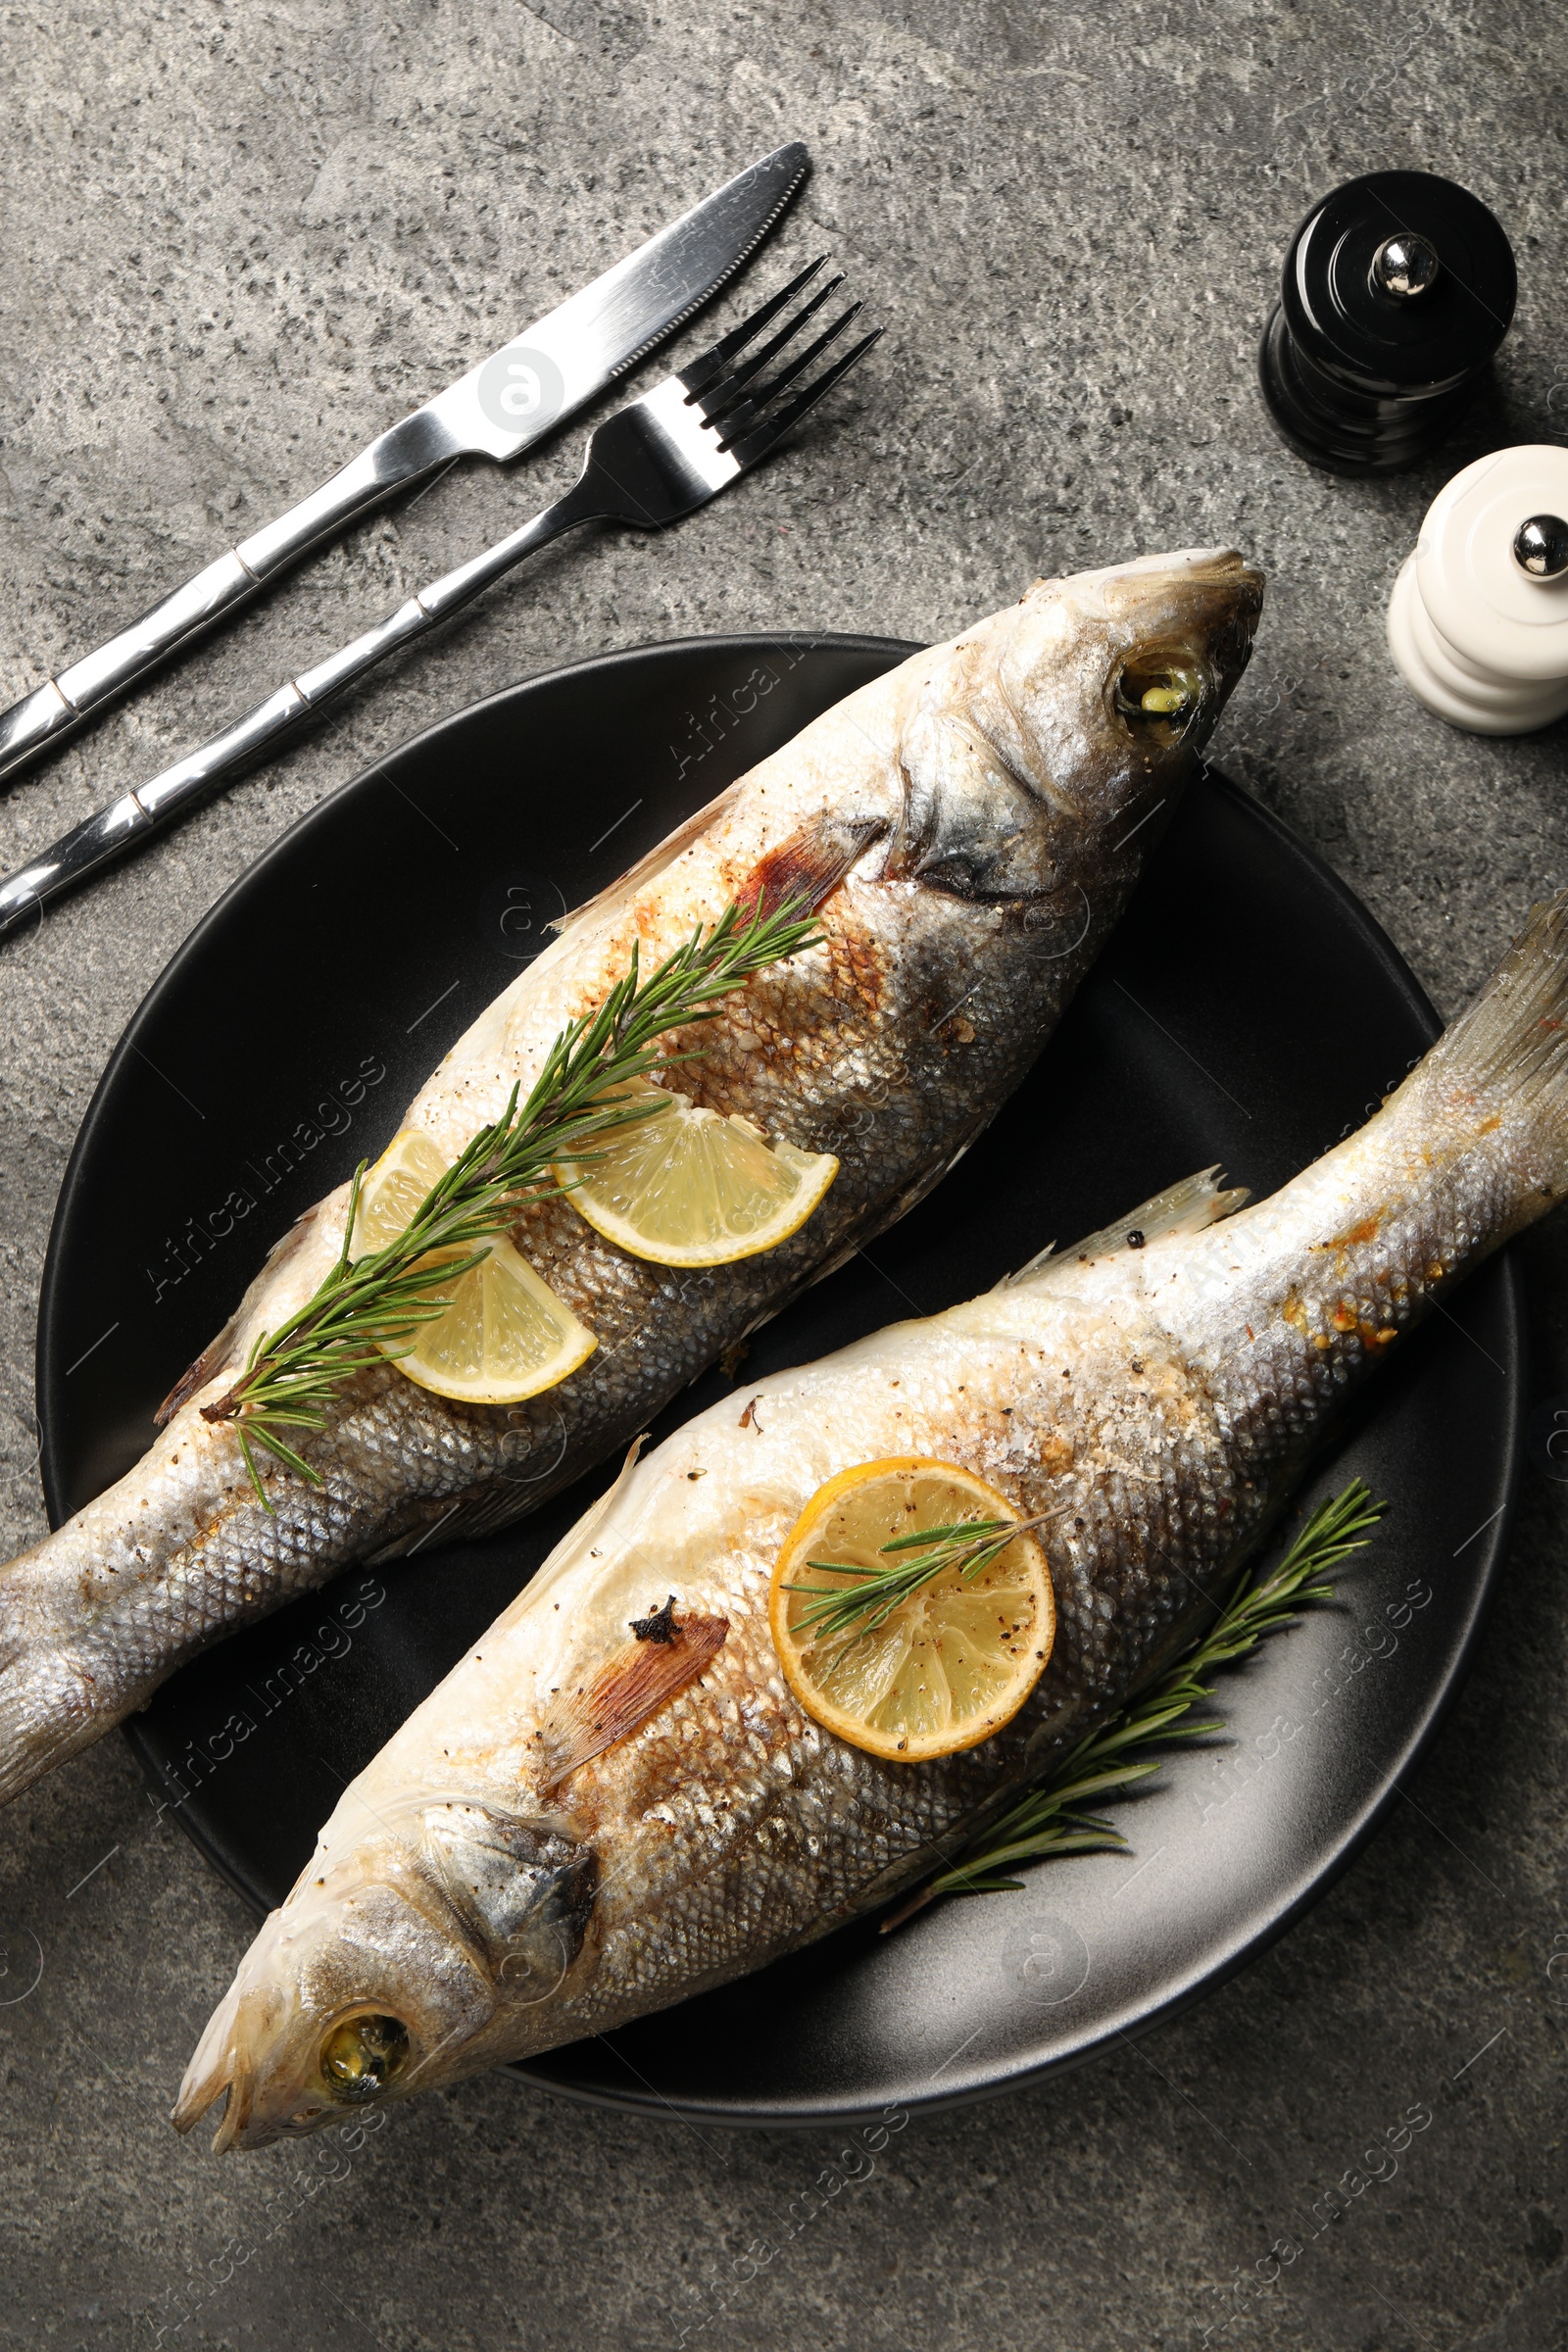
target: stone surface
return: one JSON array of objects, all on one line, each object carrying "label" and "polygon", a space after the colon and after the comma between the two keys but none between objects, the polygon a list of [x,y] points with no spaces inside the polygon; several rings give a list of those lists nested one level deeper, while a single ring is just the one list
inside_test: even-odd
[{"label": "stone surface", "polygon": [[[0,251],[0,697],[8,700],[318,480],[364,439],[764,146],[804,135],[818,167],[778,261],[830,246],[891,332],[806,448],[662,544],[605,539],[557,552],[360,695],[233,795],[0,955],[7,1057],[0,1097],[0,1488],[8,1550],[41,1530],[30,1381],[36,1291],[59,1174],[108,1050],[172,949],[284,824],[416,728],[520,674],[588,652],[726,625],[945,634],[1047,571],[1172,544],[1240,543],[1272,576],[1264,632],[1218,750],[1363,895],[1446,1011],[1466,999],[1533,897],[1567,880],[1562,729],[1503,744],[1451,734],[1400,691],[1382,643],[1386,593],[1440,482],[1486,448],[1563,433],[1563,31],[1552,12],[1498,0],[1397,13],[1328,0],[1030,8],[1020,0],[819,0],[709,7],[696,0],[172,0],[109,12],[64,0],[0,12],[8,152]],[[1535,1450],[1504,1592],[1461,1702],[1377,1842],[1282,1944],[1172,2028],[1086,2071],[982,2108],[919,2118],[800,2229],[837,2137],[723,2134],[567,2107],[501,2076],[400,2109],[353,2160],[284,2150],[217,2164],[165,2121],[190,2043],[250,1931],[242,1909],[144,1798],[128,1751],[112,1739],[0,1819],[4,2335],[23,2344],[353,2348],[825,2343],[916,2348],[1262,2346],[1561,2352],[1568,2339],[1562,2046],[1568,2020],[1568,1890],[1563,1884],[1564,1488]],[[1311,474],[1273,438],[1254,389],[1253,350],[1287,237],[1309,201],[1351,172],[1396,165],[1449,172],[1496,207],[1519,252],[1522,300],[1492,390],[1432,466],[1371,486]],[[1,869],[541,502],[572,469],[566,443],[510,475],[475,467],[365,529],[22,784],[0,806]],[[1526,1246],[1538,1318],[1533,1403],[1568,1390],[1568,1228]],[[1270,2255],[1370,2145],[1417,2107],[1432,2120],[1304,2252]]]}]

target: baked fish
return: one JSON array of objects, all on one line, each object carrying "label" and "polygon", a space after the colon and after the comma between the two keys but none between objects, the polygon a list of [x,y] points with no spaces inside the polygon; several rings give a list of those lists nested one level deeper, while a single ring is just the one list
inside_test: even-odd
[{"label": "baked fish", "polygon": [[841,1164],[823,1205],[777,1250],[693,1274],[646,1262],[604,1241],[563,1198],[533,1203],[511,1238],[599,1342],[578,1372],[524,1404],[455,1404],[381,1363],[355,1376],[299,1449],[322,1483],[270,1463],[266,1508],[251,1486],[232,1428],[202,1417],[245,1364],[253,1342],[302,1307],[339,1255],[350,1193],[343,1186],[307,1214],[274,1251],[228,1325],[173,1392],[164,1433],[132,1472],[0,1575],[0,1800],[140,1706],[172,1669],[219,1636],[364,1558],[506,1525],[628,1440],[684,1385],[806,1284],[904,1213],[975,1139],[1036,1056],[1109,928],[1249,655],[1263,582],[1235,553],[1189,552],[1033,586],[1019,603],[857,692],[725,792],[586,908],[456,1044],[406,1116],[448,1162],[531,1081],[564,1024],[603,1003],[638,949],[646,970],[731,905],[806,898],[820,910],[822,944],[763,972],[680,1042],[701,1052],[680,1082],[700,1103]]},{"label": "baked fish", "polygon": [[[627,1473],[342,1796],[298,1886],[264,1925],[190,2063],[173,2120],[183,2130],[226,2093],[217,2145],[256,2146],[321,2126],[360,2100],[406,2094],[619,2024],[761,1965],[899,1890],[1029,1774],[1173,1659],[1204,1622],[1351,1389],[1470,1267],[1555,1203],[1568,1181],[1568,892],[1533,920],[1486,992],[1362,1130],[1255,1207],[1199,1175],[1069,1252],[1047,1256],[990,1294],[928,1320],[902,1324],[705,1412]],[[961,1465],[1044,1524],[1058,1628],[1048,1665],[1021,1712],[984,1743],[924,1763],[882,1760],[825,1732],[793,1701],[769,1637],[768,1582],[782,1544],[816,1490],[851,1465],[909,1455]],[[658,1659],[643,1612],[670,1592]],[[595,1749],[594,1719],[621,1736]]]}]

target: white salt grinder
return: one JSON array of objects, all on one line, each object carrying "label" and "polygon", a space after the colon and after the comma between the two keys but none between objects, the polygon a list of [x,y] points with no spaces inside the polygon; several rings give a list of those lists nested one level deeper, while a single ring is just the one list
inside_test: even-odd
[{"label": "white salt grinder", "polygon": [[1399,571],[1388,610],[1388,639],[1395,662],[1417,697],[1440,716],[1468,731],[1497,735],[1527,732],[1549,725],[1568,710],[1568,448],[1524,444],[1478,460],[1449,480],[1426,514],[1416,549]]}]

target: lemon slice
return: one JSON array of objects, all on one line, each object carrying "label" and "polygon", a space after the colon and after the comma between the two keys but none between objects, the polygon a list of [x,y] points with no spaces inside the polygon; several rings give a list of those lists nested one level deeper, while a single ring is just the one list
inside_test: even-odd
[{"label": "lemon slice", "polygon": [[916,1559],[919,1546],[889,1552],[883,1547],[909,1535],[970,1521],[1018,1519],[1007,1498],[963,1468],[916,1457],[900,1457],[847,1469],[818,1490],[793,1528],[773,1572],[769,1602],[770,1630],[787,1681],[800,1702],[820,1725],[856,1746],[883,1758],[915,1763],[976,1745],[1005,1725],[1024,1703],[1049,1659],[1054,1636],[1054,1596],[1046,1555],[1032,1533],[1020,1534],[986,1567],[968,1579],[956,1562],[902,1599],[883,1623],[835,1632],[808,1621],[813,1593],[868,1588],[868,1580],[809,1563],[844,1562],[850,1571]]},{"label": "lemon slice", "polygon": [[807,1153],[783,1141],[770,1146],[750,1121],[694,1105],[686,1096],[642,1082],[626,1094],[662,1099],[664,1105],[612,1133],[593,1147],[593,1157],[557,1165],[557,1180],[572,1187],[567,1197],[593,1229],[635,1256],[671,1266],[700,1267],[729,1262],[773,1249],[795,1233],[818,1205],[839,1169],[835,1155]]},{"label": "lemon slice", "polygon": [[[384,1349],[410,1378],[439,1396],[491,1405],[519,1401],[560,1383],[595,1349],[596,1339],[503,1235],[487,1241],[488,1255],[453,1282],[448,1312],[419,1326],[409,1353],[406,1340]],[[447,1165],[429,1139],[416,1131],[403,1131],[366,1178],[352,1241],[356,1257],[382,1249],[402,1232]],[[431,1253],[461,1263],[470,1249]]]}]

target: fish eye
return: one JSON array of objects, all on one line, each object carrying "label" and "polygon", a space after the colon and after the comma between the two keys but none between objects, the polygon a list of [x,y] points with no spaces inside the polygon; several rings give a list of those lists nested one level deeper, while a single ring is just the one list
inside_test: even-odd
[{"label": "fish eye", "polygon": [[1116,677],[1113,699],[1117,712],[1139,732],[1147,730],[1161,744],[1178,742],[1201,705],[1206,681],[1203,673],[1195,663],[1180,657],[1155,652],[1126,660]]},{"label": "fish eye", "polygon": [[340,2018],[326,2033],[319,2051],[318,2066],[323,2082],[334,2097],[351,2103],[373,2099],[386,2089],[407,2061],[410,2045],[408,2031],[398,2019],[382,2012],[362,2011]]}]

